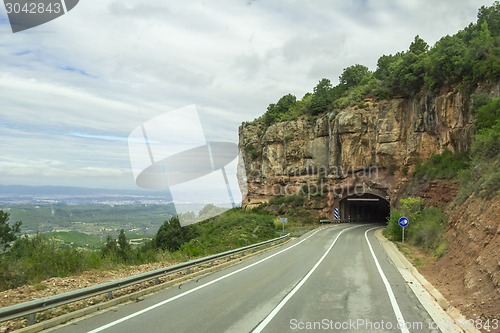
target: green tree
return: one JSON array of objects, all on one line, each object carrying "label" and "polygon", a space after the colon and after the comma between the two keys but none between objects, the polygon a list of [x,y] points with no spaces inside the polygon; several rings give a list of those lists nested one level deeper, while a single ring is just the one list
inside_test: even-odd
[{"label": "green tree", "polygon": [[311,115],[316,115],[327,111],[330,105],[334,98],[334,89],[329,79],[323,78],[319,82],[314,89],[309,108]]},{"label": "green tree", "polygon": [[310,113],[310,109],[311,101],[313,97],[312,93],[309,92],[304,95],[302,99],[298,101],[290,108],[290,112],[292,116],[298,116]]},{"label": "green tree", "polygon": [[409,51],[410,52],[418,56],[419,56],[426,53],[429,49],[429,45],[428,45],[419,35],[415,36],[414,41],[410,44]]},{"label": "green tree", "polygon": [[420,90],[424,83],[424,79],[426,71],[426,63],[428,58],[427,53],[429,47],[426,42],[417,35],[412,43],[411,43],[408,51],[402,55],[402,60],[396,73],[400,83],[398,84],[400,92],[406,95],[414,95]]},{"label": "green tree", "polygon": [[179,219],[176,215],[163,223],[160,227],[154,239],[154,243],[156,248],[160,248],[164,250],[168,250],[172,252],[180,249],[183,244],[188,242],[192,239],[197,236],[196,225],[192,225],[184,227],[181,227]]},{"label": "green tree", "polygon": [[109,235],[108,235],[104,246],[101,250],[101,253],[103,257],[106,256],[116,256],[118,253],[118,246],[116,240]]},{"label": "green tree", "polygon": [[495,1],[493,5],[489,7],[483,6],[479,9],[477,17],[479,18],[477,23],[479,27],[486,21],[489,27],[489,28],[494,36],[500,36],[500,1]]},{"label": "green tree", "polygon": [[130,255],[131,247],[125,234],[125,233],[124,229],[121,229],[118,238],[118,255],[123,259],[126,261],[129,259]]},{"label": "green tree", "polygon": [[499,45],[494,45],[500,43],[499,39],[495,44],[495,40],[489,28],[488,22],[484,21],[478,29],[472,33],[472,38],[468,48],[466,57],[469,70],[469,74],[471,83],[476,83],[486,78],[496,78],[497,80],[500,73],[500,64],[497,63],[500,61]]},{"label": "green tree", "polygon": [[389,54],[391,55],[383,55],[378,59],[377,64],[377,68],[374,74],[376,78],[382,81],[387,84],[393,79],[394,66],[397,62],[401,60],[401,53],[395,55]]},{"label": "green tree", "polygon": [[339,78],[340,84],[346,91],[352,87],[356,86],[370,73],[369,69],[365,66],[359,64],[355,64],[344,69],[342,73]]},{"label": "green tree", "polygon": [[394,55],[384,55],[379,58],[377,64],[377,69],[374,74],[374,77],[380,81],[379,85],[375,94],[381,98],[390,98],[399,87],[399,80],[398,73],[400,69],[402,61],[402,53],[398,53]]},{"label": "green tree", "polygon": [[287,116],[290,112],[290,108],[294,106],[297,101],[296,96],[288,94],[279,99],[279,101],[275,104],[273,103],[268,106],[267,111],[263,117],[264,121],[268,126],[276,121],[286,120]]},{"label": "green tree", "polygon": [[429,53],[429,73],[427,78],[426,76],[426,85],[430,88],[437,88],[446,84],[454,83],[461,79],[466,70],[466,61],[467,47],[464,41],[457,36],[446,36],[437,42],[433,48]]},{"label": "green tree", "polygon": [[10,214],[0,209],[0,250],[4,251],[6,248],[10,247],[10,243],[17,239],[17,235],[20,231],[20,226],[21,228],[22,222],[18,221],[11,225],[9,223],[9,218]]}]

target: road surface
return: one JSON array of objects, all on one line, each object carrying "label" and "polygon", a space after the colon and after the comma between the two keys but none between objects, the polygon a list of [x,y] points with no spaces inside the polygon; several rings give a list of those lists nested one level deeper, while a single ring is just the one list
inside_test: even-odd
[{"label": "road surface", "polygon": [[138,302],[122,305],[51,330],[58,333],[99,332],[176,332],[381,332],[439,332],[432,326],[432,320],[386,254],[374,235],[377,224],[343,224],[319,228],[274,250],[251,258],[231,267],[179,286],[174,286]]}]

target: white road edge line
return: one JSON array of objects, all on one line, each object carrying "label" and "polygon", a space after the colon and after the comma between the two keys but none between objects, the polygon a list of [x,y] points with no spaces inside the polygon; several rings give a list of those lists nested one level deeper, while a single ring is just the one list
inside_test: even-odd
[{"label": "white road edge line", "polygon": [[[97,333],[123,322],[145,313],[178,299],[222,280],[255,266],[272,258],[297,246],[307,240],[320,231],[325,229],[329,227],[325,227],[317,230],[307,237],[295,244],[287,248],[275,253],[252,264],[241,268],[233,272],[227,274],[216,279],[199,286],[180,294],[158,303],[139,311],[97,328],[87,332],[90,333]],[[344,229],[341,233],[345,230],[348,229]]]},{"label": "white road edge line", "polygon": [[377,227],[366,230],[365,234],[365,238],[367,242],[372,256],[375,262],[378,272],[382,279],[389,297],[392,307],[397,319],[399,327],[402,333],[410,333],[407,327],[406,328],[406,323],[403,316],[396,299],[393,291],[377,259],[370,242],[368,238],[367,233],[372,230],[378,229],[380,227]]},{"label": "white road edge line", "polygon": [[327,250],[323,255],[317,262],[313,267],[299,282],[268,315],[251,333],[260,333],[278,313],[284,306],[304,284],[309,278],[325,258],[329,253],[343,232],[355,228],[360,227],[366,225],[359,225],[357,226],[351,227],[344,229],[340,232]]}]

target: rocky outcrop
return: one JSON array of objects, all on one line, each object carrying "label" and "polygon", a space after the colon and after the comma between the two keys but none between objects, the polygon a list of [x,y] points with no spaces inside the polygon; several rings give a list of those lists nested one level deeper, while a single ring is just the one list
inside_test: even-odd
[{"label": "rocky outcrop", "polygon": [[[275,195],[295,193],[307,184],[313,184],[325,195],[324,210],[329,211],[335,198],[348,191],[360,186],[385,193],[389,201],[393,199],[417,161],[425,159],[435,152],[465,150],[469,148],[474,133],[473,116],[470,110],[471,94],[450,88],[437,94],[423,92],[411,98],[398,98],[380,101],[368,99],[360,106],[346,108],[337,113],[324,114],[315,118],[303,117],[296,120],[276,123],[268,127],[257,123],[244,124],[240,128],[240,146],[244,152],[245,167],[247,174],[249,195],[243,204],[251,206],[265,201]],[[484,84],[475,92],[495,96],[500,95],[500,84]]]}]

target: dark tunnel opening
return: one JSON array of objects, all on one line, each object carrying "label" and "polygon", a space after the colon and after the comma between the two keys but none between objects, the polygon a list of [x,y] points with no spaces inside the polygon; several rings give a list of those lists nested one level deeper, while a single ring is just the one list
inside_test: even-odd
[{"label": "dark tunnel opening", "polygon": [[385,199],[373,194],[364,194],[360,195],[353,195],[345,198],[340,201],[340,216],[341,220],[353,222],[372,223],[386,223],[388,218],[390,215],[390,203]]}]

